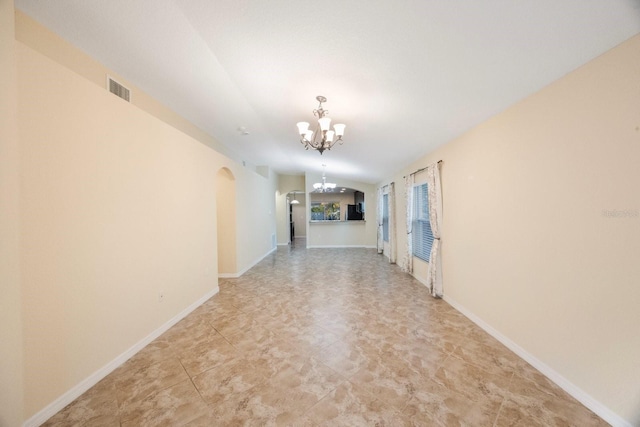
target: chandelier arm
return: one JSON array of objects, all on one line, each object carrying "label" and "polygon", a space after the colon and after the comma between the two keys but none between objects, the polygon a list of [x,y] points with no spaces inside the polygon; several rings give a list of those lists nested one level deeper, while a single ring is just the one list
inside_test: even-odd
[{"label": "chandelier arm", "polygon": [[[338,140],[335,140],[328,144],[328,148],[326,149],[331,149],[336,143],[337,142],[342,140],[340,139],[336,139]],[[342,145],[342,142],[339,143]]]}]

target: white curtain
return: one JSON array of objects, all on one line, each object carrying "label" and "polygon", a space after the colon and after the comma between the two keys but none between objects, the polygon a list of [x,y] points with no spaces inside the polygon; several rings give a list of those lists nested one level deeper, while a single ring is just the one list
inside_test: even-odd
[{"label": "white curtain", "polygon": [[389,191],[388,195],[389,205],[389,238],[390,250],[389,263],[395,264],[397,260],[397,237],[396,232],[397,228],[396,223],[396,213],[395,208],[396,204],[395,187],[395,183],[391,182],[389,185]]},{"label": "white curtain", "polygon": [[439,166],[438,162],[427,167],[428,201],[429,199],[429,219],[434,239],[429,258],[429,263],[427,273],[427,286],[431,291],[432,296],[437,297],[442,297],[443,293],[441,253],[441,232],[442,210],[442,197]]},{"label": "white curtain", "polygon": [[405,249],[402,262],[401,267],[404,272],[411,273],[413,272],[413,232],[412,228],[413,222],[413,189],[415,178],[414,174],[405,176],[405,189],[406,211],[406,222],[407,238],[405,244]]},{"label": "white curtain", "polygon": [[378,222],[377,233],[377,253],[382,254],[384,249],[383,232],[383,189],[381,186],[377,191],[377,218]]}]

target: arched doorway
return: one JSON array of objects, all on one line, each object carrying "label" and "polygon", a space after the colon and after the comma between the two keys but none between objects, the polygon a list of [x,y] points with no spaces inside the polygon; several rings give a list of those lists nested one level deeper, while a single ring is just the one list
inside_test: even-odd
[{"label": "arched doorway", "polygon": [[218,277],[233,277],[237,274],[236,249],[236,184],[234,175],[228,168],[224,167],[219,170],[216,176],[217,233],[218,263]]},{"label": "arched doorway", "polygon": [[306,195],[304,191],[299,190],[295,190],[288,193],[286,198],[287,202],[287,220],[289,228],[289,243],[294,244],[296,238],[301,239],[306,239],[306,228],[305,224],[306,220]]}]

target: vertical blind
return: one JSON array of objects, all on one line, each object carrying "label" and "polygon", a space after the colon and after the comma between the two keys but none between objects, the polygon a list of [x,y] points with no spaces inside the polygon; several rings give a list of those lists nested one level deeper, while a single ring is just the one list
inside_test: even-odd
[{"label": "vertical blind", "polygon": [[384,194],[383,197],[383,239],[385,242],[389,242],[389,205],[388,194]]},{"label": "vertical blind", "polygon": [[433,236],[429,219],[428,190],[426,183],[414,187],[414,211],[412,227],[413,245],[413,255],[423,260],[428,262],[433,242]]}]

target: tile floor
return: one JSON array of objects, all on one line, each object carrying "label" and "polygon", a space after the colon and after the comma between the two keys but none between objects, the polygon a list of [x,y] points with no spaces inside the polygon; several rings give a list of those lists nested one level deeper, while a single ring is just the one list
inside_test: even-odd
[{"label": "tile floor", "polygon": [[315,426],[604,426],[608,425],[443,301],[431,298],[426,288],[371,249],[306,249],[300,239],[294,247],[282,247],[238,279],[220,280],[220,292],[48,421],[47,426],[269,426],[274,425]]}]

